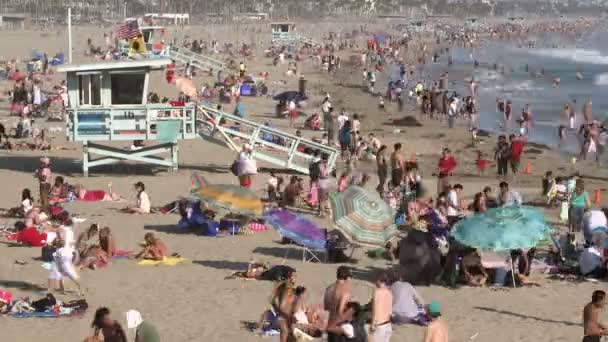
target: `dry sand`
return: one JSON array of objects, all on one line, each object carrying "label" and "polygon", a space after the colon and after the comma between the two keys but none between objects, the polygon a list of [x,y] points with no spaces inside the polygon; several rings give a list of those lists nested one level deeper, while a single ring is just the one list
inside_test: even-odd
[{"label": "dry sand", "polygon": [[[277,243],[278,235],[273,231],[238,237],[206,238],[177,232],[177,216],[156,214],[141,216],[126,215],[117,211],[123,203],[75,203],[66,205],[68,211],[88,219],[76,229],[80,231],[94,222],[111,227],[120,249],[133,250],[146,232],[154,232],[166,242],[170,252],[178,252],[189,260],[174,267],[142,267],[129,260],[118,260],[103,270],[82,272],[82,279],[90,309],[82,319],[23,319],[1,318],[2,338],[7,341],[80,341],[87,335],[94,310],[100,306],[108,306],[121,322],[126,309],[138,309],[159,328],[163,341],[179,342],[196,341],[257,341],[259,337],[240,329],[240,320],[256,320],[267,306],[272,283],[223,279],[232,272],[245,269],[250,258],[281,264],[286,247]],[[476,288],[449,289],[441,286],[421,287],[419,292],[428,300],[438,300],[442,305],[445,319],[449,324],[451,341],[467,341],[476,334],[475,341],[579,341],[582,334],[581,311],[594,289],[605,288],[605,284],[577,283],[544,280],[544,276],[536,275],[543,287],[500,291]],[[495,186],[497,182],[491,168],[485,178],[474,177],[474,149],[467,148],[469,136],[462,127],[448,132],[437,122],[425,122],[423,127],[402,129],[400,134],[392,134],[393,127],[384,125],[390,115],[377,112],[376,100],[350,85],[360,83],[360,70],[343,71],[339,82],[331,81],[306,65],[303,70],[315,92],[330,91],[336,108],[344,107],[362,114],[364,130],[375,130],[386,144],[402,141],[407,155],[416,150],[428,187],[435,188],[433,173],[441,146],[449,146],[457,153],[460,163],[455,180],[464,184],[468,197],[487,184]],[[54,175],[64,175],[69,183],[80,183],[91,189],[104,189],[110,181],[122,195],[132,195],[132,184],[137,181],[145,182],[154,205],[161,205],[190,190],[189,170],[199,170],[213,182],[236,183],[228,168],[234,155],[227,149],[198,140],[180,142],[180,171],[175,174],[164,172],[153,173],[146,165],[125,165],[95,170],[89,178],[82,178],[80,165],[81,153],[80,144],[66,143],[63,133],[55,133],[53,143],[74,149],[50,152]],[[46,285],[47,273],[35,259],[40,255],[40,249],[0,245],[0,288],[8,288],[16,296],[40,297],[44,292],[35,288]],[[37,184],[32,175],[38,164],[40,152],[0,152],[0,183],[3,189],[0,207],[8,208],[18,204],[21,190],[29,186],[37,196]],[[65,39],[53,32],[0,32],[0,55],[7,57],[26,57],[33,44],[52,53],[59,48],[65,51]],[[298,269],[298,282],[309,289],[311,303],[321,303],[323,289],[334,280],[336,265],[302,263],[296,250],[286,262]],[[520,177],[515,187],[528,199],[533,199],[538,192],[541,174],[550,169],[559,174],[571,173],[572,167],[561,157],[548,150],[538,154],[525,156],[533,164],[533,175]],[[360,251],[355,266],[354,295],[358,301],[367,302],[370,297],[374,272],[389,267],[388,262],[368,260]],[[273,103],[268,99],[245,99],[247,116],[255,120],[271,117]],[[605,187],[608,174],[589,163],[578,163],[576,168],[589,178],[587,188]],[[271,80],[281,80],[286,67],[272,68],[269,60],[259,57],[249,62],[250,71],[271,71]],[[424,329],[413,326],[395,327],[394,341],[421,341]],[[81,51],[87,37],[95,37],[101,43],[101,29],[77,27],[75,31],[75,43]],[[153,85],[162,95],[173,96],[177,94],[159,76]],[[254,188],[261,191],[265,175],[255,178]],[[495,141],[491,138],[481,147],[489,153]],[[373,171],[373,164],[360,163],[360,169]],[[228,27],[214,26],[215,33],[228,32]],[[286,120],[274,120],[279,127],[286,127]],[[15,260],[27,261],[25,266],[15,264]],[[201,28],[191,28],[189,32],[200,32]],[[289,86],[295,87],[295,79],[290,79]],[[314,99],[309,107],[316,109]],[[4,111],[0,119],[8,119]]]}]

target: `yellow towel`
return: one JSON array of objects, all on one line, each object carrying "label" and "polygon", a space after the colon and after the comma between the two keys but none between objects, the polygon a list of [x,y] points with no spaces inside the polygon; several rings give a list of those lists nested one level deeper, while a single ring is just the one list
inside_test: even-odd
[{"label": "yellow towel", "polygon": [[177,264],[186,260],[188,260],[186,258],[176,257],[168,257],[161,261],[153,260],[142,260],[138,262],[138,265],[160,265],[173,266]]}]

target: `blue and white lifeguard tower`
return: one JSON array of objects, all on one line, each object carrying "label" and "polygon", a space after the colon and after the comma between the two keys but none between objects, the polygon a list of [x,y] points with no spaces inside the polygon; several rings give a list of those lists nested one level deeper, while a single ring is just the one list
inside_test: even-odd
[{"label": "blue and white lifeguard tower", "polygon": [[[150,82],[150,71],[159,70],[173,62],[169,58],[152,59],[60,66],[57,70],[66,73],[70,107],[68,111],[66,132],[68,141],[83,142],[83,172],[86,177],[92,167],[116,163],[123,161],[133,161],[162,166],[174,171],[178,169],[178,140],[197,138],[195,105],[191,104],[180,106],[172,106],[168,104],[152,104],[147,102]],[[100,143],[139,141],[154,141],[155,145],[134,149],[109,146]],[[163,158],[159,154],[170,154]],[[93,159],[93,155],[101,156]]]}]

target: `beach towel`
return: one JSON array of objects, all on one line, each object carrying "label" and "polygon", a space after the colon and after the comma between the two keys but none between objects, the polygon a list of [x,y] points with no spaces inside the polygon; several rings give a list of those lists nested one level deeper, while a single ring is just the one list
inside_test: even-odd
[{"label": "beach towel", "polygon": [[160,261],[156,260],[142,260],[137,263],[138,265],[145,266],[155,265],[154,266],[160,265],[173,266],[177,264],[187,260],[186,258],[176,257],[171,257],[167,258],[164,258],[166,259]]},{"label": "beach towel", "polygon": [[99,190],[97,191],[86,191],[86,192],[82,198],[80,198],[80,201],[91,202],[102,201],[105,197],[106,194],[105,191]]}]

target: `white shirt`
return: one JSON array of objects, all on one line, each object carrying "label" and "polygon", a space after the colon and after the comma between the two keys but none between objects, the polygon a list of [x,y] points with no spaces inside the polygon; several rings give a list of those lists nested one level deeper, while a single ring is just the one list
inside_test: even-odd
[{"label": "white shirt", "polygon": [[33,208],[33,204],[31,200],[30,199],[26,199],[21,202],[21,204],[22,208],[25,214],[26,214]]},{"label": "white shirt", "polygon": [[338,124],[338,129],[341,129],[346,121],[348,121],[348,116],[344,114],[342,114],[337,118]]},{"label": "white shirt", "polygon": [[579,258],[579,266],[581,274],[585,275],[591,272],[598,267],[602,265],[602,257],[600,252],[597,248],[593,247],[589,247],[584,250],[581,254]]},{"label": "white shirt", "polygon": [[458,207],[458,196],[457,191],[452,189],[448,193],[447,199],[448,201],[447,215],[450,216],[458,216],[461,212],[457,209],[452,206]]},{"label": "white shirt", "polygon": [[325,101],[322,105],[322,111],[325,113],[329,113],[332,107],[331,102],[329,101]]},{"label": "white shirt", "polygon": [[349,339],[354,337],[354,327],[349,323],[345,323],[341,325],[340,326],[340,327],[343,331],[344,335]]},{"label": "white shirt", "polygon": [[591,210],[585,214],[583,219],[584,221],[584,226],[588,227],[591,230],[601,227],[608,227],[608,220],[602,210]]},{"label": "white shirt", "polygon": [[141,209],[144,213],[149,213],[151,208],[151,206],[149,198],[145,191],[142,191],[139,195],[139,197],[137,201],[137,207]]}]

